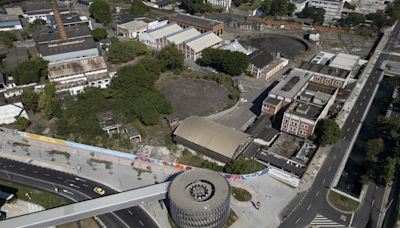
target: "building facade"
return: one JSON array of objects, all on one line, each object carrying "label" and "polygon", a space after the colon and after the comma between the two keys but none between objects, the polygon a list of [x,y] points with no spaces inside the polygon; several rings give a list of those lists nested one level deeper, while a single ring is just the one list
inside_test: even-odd
[{"label": "building facade", "polygon": [[222,35],[224,28],[224,23],[220,21],[213,20],[200,17],[191,15],[183,14],[174,14],[169,17],[169,21],[172,22],[176,23],[182,27],[183,28],[192,27],[196,29],[201,33],[212,32],[218,36]]},{"label": "building facade", "polygon": [[311,6],[319,8],[323,8],[325,11],[324,19],[324,23],[329,23],[333,21],[335,19],[340,19],[345,1],[343,0],[310,0],[309,2],[309,6]]}]

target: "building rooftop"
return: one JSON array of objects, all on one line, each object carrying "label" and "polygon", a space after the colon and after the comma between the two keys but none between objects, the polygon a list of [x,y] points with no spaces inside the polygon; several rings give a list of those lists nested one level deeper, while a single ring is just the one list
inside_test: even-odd
[{"label": "building rooftop", "polygon": [[340,54],[337,54],[329,65],[329,66],[338,68],[349,71],[353,70],[354,66],[356,66],[358,63],[361,57],[354,55],[342,53],[338,53]]},{"label": "building rooftop", "polygon": [[249,55],[253,52],[249,50],[248,50],[241,45],[238,40],[234,40],[234,41],[228,43],[221,47],[221,49],[226,50],[240,52],[244,54]]},{"label": "building rooftop", "polygon": [[346,78],[349,76],[350,72],[351,71],[340,69],[340,68],[324,65],[314,63],[306,62],[302,62],[299,68],[307,71],[312,72],[318,73],[331,76],[333,77],[342,78]]},{"label": "building rooftop", "polygon": [[17,15],[19,16],[24,14],[22,8],[20,7],[6,7],[5,9],[7,14],[10,15]]},{"label": "building rooftop", "polygon": [[171,34],[165,37],[168,41],[177,45],[182,43],[194,37],[196,37],[200,35],[201,33],[195,29],[191,27],[184,29]]},{"label": "building rooftop", "polygon": [[274,107],[278,105],[278,104],[283,101],[276,98],[270,97],[266,97],[268,98],[264,99],[263,104],[266,105],[274,106]]},{"label": "building rooftop", "polygon": [[136,20],[132,21],[125,23],[117,25],[117,26],[122,28],[130,30],[129,29],[145,28],[146,26],[146,22],[145,22],[141,20]]},{"label": "building rooftop", "polygon": [[250,63],[254,65],[258,68],[263,68],[268,65],[272,60],[273,62],[273,56],[268,52],[264,50],[257,50],[259,51],[253,52],[250,56]]},{"label": "building rooftop", "polygon": [[0,15],[0,22],[15,21],[19,21],[19,17],[16,15]]},{"label": "building rooftop", "polygon": [[335,56],[335,54],[327,52],[322,51],[318,53],[310,62],[323,65],[327,64],[328,62],[332,60]]},{"label": "building rooftop", "polygon": [[30,119],[29,118],[26,112],[25,112],[23,104],[21,102],[17,102],[17,103],[0,106],[0,124],[10,124],[16,122],[16,118],[19,117],[26,117],[24,118]]},{"label": "building rooftop", "polygon": [[59,42],[47,43],[41,44],[37,46],[38,48],[39,53],[43,56],[49,56],[53,55],[79,51],[91,49],[97,49],[97,46],[95,42],[92,38],[83,38],[85,39],[80,39],[72,40],[64,42]]},{"label": "building rooftop", "polygon": [[175,23],[171,23],[166,25],[155,29],[149,30],[146,32],[155,39],[159,39],[165,36],[169,35],[178,31],[182,30],[182,27],[181,27]]},{"label": "building rooftop", "polygon": [[[33,38],[36,43],[40,44],[49,42],[60,41],[60,38],[57,30],[47,26],[34,26],[33,31]],[[86,26],[81,26],[77,25],[79,26],[70,26],[65,28],[65,30],[67,34],[68,39],[71,40],[79,38],[87,38],[91,37],[91,33],[89,28]]]},{"label": "building rooftop", "polygon": [[97,57],[85,59],[84,59],[71,62],[55,64],[49,66],[48,69],[48,75],[49,79],[53,79],[66,76],[80,74],[90,72],[99,71],[97,70],[107,69],[106,63],[105,62],[102,56]]},{"label": "building rooftop", "polygon": [[305,118],[313,120],[317,120],[321,113],[323,109],[323,107],[315,104],[301,101],[296,100],[293,104],[292,103],[286,112]]},{"label": "building rooftop", "polygon": [[197,53],[209,47],[211,47],[223,41],[222,40],[219,36],[218,36],[214,34],[214,33],[210,31],[199,35],[183,42]]},{"label": "building rooftop", "polygon": [[109,111],[100,112],[96,114],[97,119],[101,126],[102,125],[107,126],[115,124],[119,121],[116,120],[118,119],[116,114],[112,111],[109,110]]},{"label": "building rooftop", "polygon": [[128,137],[134,137],[140,135],[139,131],[133,126],[130,124],[124,126],[124,130]]},{"label": "building rooftop", "polygon": [[[50,1],[25,1],[22,7],[26,14],[30,15],[41,14],[47,14],[53,11],[49,2]],[[60,1],[58,4],[60,12],[64,12],[69,11],[68,7],[64,3],[60,3]]]},{"label": "building rooftop", "polygon": [[249,135],[231,128],[225,126],[210,120],[197,116],[190,116],[181,122],[174,132],[174,135],[184,139],[190,142],[215,152],[229,158],[234,158],[235,152],[249,141]]},{"label": "building rooftop", "polygon": [[273,94],[279,97],[287,98],[291,100],[295,98],[297,94],[301,91],[311,78],[312,74],[299,70],[295,68],[291,70],[289,74],[272,89],[269,94]]},{"label": "building rooftop", "polygon": [[5,65],[8,70],[12,70],[16,68],[19,64],[25,62],[29,60],[28,51],[26,47],[15,47],[8,50],[8,53],[4,61],[5,61]]},{"label": "building rooftop", "polygon": [[196,16],[185,14],[174,14],[169,17],[170,22],[171,21],[180,22],[186,22],[186,23],[198,26],[202,26],[211,27],[221,24],[223,24],[223,22],[218,21],[204,18]]}]

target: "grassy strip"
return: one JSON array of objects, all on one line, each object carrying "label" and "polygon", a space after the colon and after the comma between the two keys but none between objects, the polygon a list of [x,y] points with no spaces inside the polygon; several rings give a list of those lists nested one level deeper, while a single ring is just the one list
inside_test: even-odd
[{"label": "grassy strip", "polygon": [[[53,194],[43,191],[32,188],[25,185],[17,184],[9,181],[1,180],[0,181],[0,190],[6,192],[15,194],[19,200],[20,199],[26,201],[43,206],[47,209],[62,206],[67,204],[65,200],[63,198]],[[31,199],[25,194],[30,194]]]},{"label": "grassy strip", "polygon": [[241,188],[233,187],[232,188],[232,196],[237,200],[243,202],[250,201],[252,197],[252,195],[246,190]]},{"label": "grassy strip", "polygon": [[111,169],[112,167],[112,162],[108,161],[102,160],[92,158],[88,160],[87,163],[91,166],[95,165],[93,163],[105,164],[105,168],[107,169]]},{"label": "grassy strip", "polygon": [[61,151],[53,150],[49,150],[51,151],[45,151],[51,156],[55,155],[59,155],[64,156],[68,161],[71,155],[69,153]]},{"label": "grassy strip", "polygon": [[333,191],[329,191],[328,199],[333,206],[340,210],[348,212],[352,212],[356,211],[359,205],[359,202]]}]

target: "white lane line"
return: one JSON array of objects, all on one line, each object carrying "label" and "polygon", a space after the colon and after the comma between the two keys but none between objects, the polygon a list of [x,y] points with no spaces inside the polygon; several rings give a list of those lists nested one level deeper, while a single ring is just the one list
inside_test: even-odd
[{"label": "white lane line", "polygon": [[44,175],[49,177],[50,175],[51,174],[44,173]]},{"label": "white lane line", "polygon": [[133,214],[129,209],[127,210],[130,215],[134,215]]},{"label": "white lane line", "polygon": [[353,117],[352,122],[353,124],[355,120],[355,119]]},{"label": "white lane line", "polygon": [[20,170],[26,171],[26,169],[21,167]]},{"label": "white lane line", "polygon": [[366,91],[369,92],[369,88],[367,88]]},{"label": "white lane line", "polygon": [[334,158],[335,161],[337,156],[337,155],[335,155]]},{"label": "white lane line", "polygon": [[86,184],[81,184],[85,187],[90,187]]},{"label": "white lane line", "polygon": [[347,132],[351,131],[350,130],[350,128],[347,128]]},{"label": "white lane line", "polygon": [[364,101],[366,97],[366,96],[365,94],[363,97]]},{"label": "white lane line", "polygon": [[331,168],[330,166],[328,169],[328,173],[331,169]]},{"label": "white lane line", "polygon": [[137,221],[142,225],[140,226],[144,226],[144,223],[140,220]]},{"label": "white lane line", "polygon": [[35,170],[31,171],[36,174],[39,172]]},{"label": "white lane line", "polygon": [[326,180],[324,177],[323,181],[323,185],[326,181]]},{"label": "white lane line", "polygon": [[298,218],[295,222],[296,225],[301,219],[302,218]]},{"label": "white lane line", "polygon": [[318,191],[315,197],[316,198],[317,198],[320,192]]},{"label": "white lane line", "polygon": [[363,104],[363,102],[361,102],[360,105],[361,107]]},{"label": "white lane line", "polygon": [[58,179],[63,180],[65,178],[59,177],[57,177]]},{"label": "white lane line", "polygon": [[345,137],[344,135],[343,140],[346,140],[346,136]]},{"label": "white lane line", "polygon": [[308,211],[311,207],[311,203],[307,208]]},{"label": "white lane line", "polygon": [[357,115],[359,111],[359,110],[357,108],[356,113]]}]

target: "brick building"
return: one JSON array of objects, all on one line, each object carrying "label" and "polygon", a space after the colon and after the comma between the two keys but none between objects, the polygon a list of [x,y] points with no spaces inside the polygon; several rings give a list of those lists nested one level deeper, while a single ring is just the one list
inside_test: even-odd
[{"label": "brick building", "polygon": [[169,17],[169,21],[177,23],[179,25],[184,28],[191,27],[193,27],[202,33],[210,32],[210,31],[219,36],[222,35],[224,28],[224,23],[220,21],[213,20],[200,17],[191,15],[181,14],[174,14]]}]

